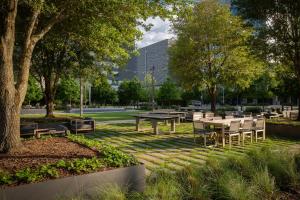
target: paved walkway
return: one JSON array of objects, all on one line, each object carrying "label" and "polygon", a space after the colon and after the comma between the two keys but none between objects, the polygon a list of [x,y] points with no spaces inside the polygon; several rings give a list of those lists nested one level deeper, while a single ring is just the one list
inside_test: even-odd
[{"label": "paved walkway", "polygon": [[100,130],[94,134],[94,138],[108,143],[118,147],[125,151],[134,155],[140,160],[138,161],[145,163],[148,175],[154,168],[163,167],[171,170],[178,169],[191,164],[200,165],[204,163],[210,156],[214,157],[223,158],[229,155],[229,154],[238,156],[243,154],[244,151],[255,147],[268,146],[272,146],[272,145],[284,147],[285,146],[296,144],[296,142],[281,140],[271,140],[269,139],[263,142],[248,144],[244,147],[238,146],[233,147],[231,150],[222,148],[205,148],[198,144],[194,143],[192,131],[192,123],[184,123],[177,127],[177,134],[154,135],[150,132],[139,132],[134,131],[135,127],[133,124],[125,124],[119,123],[117,124],[102,124],[96,127]]}]

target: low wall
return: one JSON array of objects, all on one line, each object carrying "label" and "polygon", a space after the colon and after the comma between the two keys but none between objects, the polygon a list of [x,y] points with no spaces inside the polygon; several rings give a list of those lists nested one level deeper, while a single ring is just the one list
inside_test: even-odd
[{"label": "low wall", "polygon": [[3,200],[47,200],[66,199],[70,199],[73,197],[83,197],[89,196],[101,191],[101,187],[102,188],[108,185],[117,185],[123,188],[127,188],[131,191],[135,191],[142,192],[145,186],[145,168],[143,164],[141,165],[128,167],[93,173],[82,175],[50,180],[42,182],[23,185],[13,187],[4,187],[0,188],[0,199]]},{"label": "low wall", "polygon": [[266,123],[266,135],[269,136],[269,135],[272,136],[285,138],[294,139],[300,139],[300,126],[286,124],[282,124]]}]

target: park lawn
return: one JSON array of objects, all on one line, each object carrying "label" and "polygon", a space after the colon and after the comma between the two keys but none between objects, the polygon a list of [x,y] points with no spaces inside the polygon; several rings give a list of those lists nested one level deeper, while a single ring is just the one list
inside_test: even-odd
[{"label": "park lawn", "polygon": [[[155,169],[162,168],[170,169],[172,171],[177,169],[181,169],[191,164],[202,165],[210,157],[215,157],[221,159],[229,156],[230,155],[240,156],[252,149],[264,147],[278,147],[282,148],[294,146],[294,145],[298,146],[300,142],[294,141],[271,138],[267,136],[267,140],[251,144],[247,143],[244,147],[240,146],[233,146],[233,149],[225,148],[206,148],[201,145],[199,139],[197,139],[197,143],[194,142],[193,129],[192,123],[181,123],[180,125],[176,125],[176,134],[169,134],[153,135],[152,130],[148,130],[140,132],[135,132],[135,124],[126,123],[122,124],[107,124],[97,125],[97,130],[95,134],[86,136],[89,138],[99,140],[108,144],[115,146],[123,151],[130,153],[137,157],[139,161],[145,164],[148,174]],[[167,131],[170,127],[161,123],[159,128],[163,131]],[[142,122],[144,128],[151,128],[150,122]]]},{"label": "park lawn", "polygon": [[[129,120],[134,119],[131,115],[141,112],[143,111],[129,111],[131,112],[126,111],[124,112],[108,112],[90,113],[86,113],[82,116],[84,117],[88,117],[92,118],[97,121],[105,121],[124,120]],[[79,117],[79,114],[71,113],[59,113],[55,114],[55,117]],[[42,114],[25,114],[20,116],[22,117],[20,118],[41,118],[45,116]]]}]

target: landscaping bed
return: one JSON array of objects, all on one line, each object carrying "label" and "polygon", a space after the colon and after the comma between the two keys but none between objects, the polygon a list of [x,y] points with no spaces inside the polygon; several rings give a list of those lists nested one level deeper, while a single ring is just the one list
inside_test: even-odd
[{"label": "landscaping bed", "polygon": [[267,120],[266,125],[266,134],[270,136],[285,138],[292,139],[300,139],[300,122],[287,119],[276,119],[272,120]]},{"label": "landscaping bed", "polygon": [[0,154],[0,169],[12,173],[25,168],[34,168],[37,166],[48,164],[52,164],[56,163],[61,160],[68,161],[73,160],[77,158],[91,158],[99,155],[99,152],[83,146],[77,143],[75,143],[66,138],[62,137],[57,137],[53,138],[50,138],[38,140],[34,139],[26,140],[22,141],[23,147],[16,151],[12,153],[8,154]]},{"label": "landscaping bed", "polygon": [[143,190],[145,178],[144,176],[145,172],[144,166],[139,163],[132,155],[127,154],[112,146],[94,140],[88,139],[81,135],[68,135],[67,137],[23,140],[23,147],[13,153],[0,155],[0,196],[9,199],[21,198],[20,193],[22,194],[22,199],[39,199],[46,195],[48,199],[55,199],[55,195],[69,196],[75,196],[82,192],[82,188],[88,188],[87,191],[93,188],[107,184],[115,184],[121,187],[126,187],[131,184],[131,190]]}]

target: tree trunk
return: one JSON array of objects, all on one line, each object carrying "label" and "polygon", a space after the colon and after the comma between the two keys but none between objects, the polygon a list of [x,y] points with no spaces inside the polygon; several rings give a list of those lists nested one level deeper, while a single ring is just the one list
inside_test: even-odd
[{"label": "tree trunk", "polygon": [[217,90],[216,86],[211,87],[213,88],[209,88],[209,92],[211,103],[211,111],[215,113],[216,112],[216,108],[217,94]]},{"label": "tree trunk", "polygon": [[50,78],[50,77],[47,78],[45,78],[45,95],[46,111],[46,117],[54,117],[54,98],[55,94],[53,94],[53,89],[51,88],[51,84],[50,80],[47,79]]},{"label": "tree trunk", "polygon": [[8,89],[3,91],[3,86],[5,85],[0,84],[1,90],[0,95],[1,93],[0,104],[0,151],[3,152],[8,152],[15,149],[19,147],[21,143],[20,142],[20,109],[19,105],[16,105],[15,101],[14,88],[6,88]]},{"label": "tree trunk", "polygon": [[80,78],[80,115],[82,118],[83,114],[83,81],[81,77]]}]

